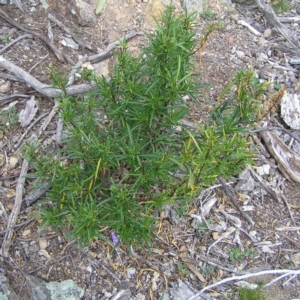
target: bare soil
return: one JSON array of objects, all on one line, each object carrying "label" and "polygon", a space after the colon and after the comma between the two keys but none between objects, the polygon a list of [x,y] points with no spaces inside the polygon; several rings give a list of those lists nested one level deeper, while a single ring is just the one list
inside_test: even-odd
[{"label": "bare soil", "polygon": [[[120,289],[129,289],[133,299],[160,299],[169,287],[180,279],[186,281],[196,290],[219,280],[253,270],[260,271],[272,269],[299,269],[299,261],[293,255],[300,253],[300,222],[299,185],[287,181],[278,170],[275,162],[271,157],[257,156],[257,165],[269,164],[271,168],[270,175],[265,177],[272,187],[286,196],[295,223],[293,224],[285,203],[272,198],[256,183],[253,191],[234,191],[241,206],[251,206],[251,210],[247,212],[257,225],[253,228],[239,215],[231,203],[218,188],[213,189],[185,207],[170,207],[159,220],[157,228],[158,246],[147,251],[139,252],[134,256],[130,256],[127,248],[122,245],[114,251],[108,235],[108,242],[95,240],[89,248],[79,249],[76,243],[68,240],[65,232],[56,232],[48,227],[42,232],[39,220],[34,219],[35,210],[33,206],[27,207],[23,204],[14,233],[9,258],[1,258],[1,267],[20,299],[31,300],[26,283],[25,275],[34,275],[48,281],[61,281],[67,279],[72,279],[85,290],[84,299],[108,299]],[[222,27],[210,36],[202,54],[196,53],[193,59],[195,73],[199,73],[198,82],[212,86],[202,90],[204,96],[200,99],[202,110],[192,106],[189,121],[202,123],[207,117],[210,107],[207,100],[214,101],[227,84],[231,82],[236,71],[245,68],[251,68],[258,73],[264,64],[258,59],[260,53],[268,54],[271,50],[272,40],[259,44],[256,37],[246,28],[233,21],[232,15],[239,15],[240,19],[255,20],[264,30],[266,26],[260,12],[238,5],[237,10],[226,11],[219,10],[215,16],[222,23]],[[73,30],[88,44],[101,51],[110,43],[132,30],[152,32],[154,24],[149,15],[156,14],[162,6],[160,1],[108,1],[106,11],[97,18],[98,22],[95,27],[82,27],[69,21],[59,14],[55,14],[66,26]],[[22,161],[21,155],[15,151],[14,146],[26,129],[16,125],[1,131],[0,147],[2,162],[0,166],[0,196],[3,209],[0,220],[1,240],[4,238],[7,222],[5,214],[9,215],[14,205],[14,192]],[[70,65],[61,63],[42,41],[36,38],[30,38],[21,40],[2,54],[27,72],[38,62],[40,62],[30,73],[42,82],[50,84],[50,66],[68,73],[71,69]],[[48,23],[47,13],[38,1],[23,1],[25,14],[11,5],[0,6],[4,11],[20,23],[46,36]],[[210,249],[215,240],[214,229],[199,232],[193,214],[201,215],[201,208],[212,197],[218,198],[206,219],[210,219],[209,225],[222,226],[225,233],[232,225],[222,212],[230,213],[241,220],[241,229],[235,228],[235,232]],[[280,280],[265,291],[266,299],[281,300],[300,298],[300,281],[296,279],[283,286]],[[39,115],[50,112],[54,104],[53,100],[44,98],[24,83],[11,82],[10,94],[21,94],[34,95],[39,104]],[[66,35],[57,26],[53,26],[54,42],[61,50],[76,62],[84,51],[65,48],[60,44],[61,38]],[[236,287],[230,283],[207,293],[216,299],[236,299]],[[47,146],[51,147],[57,124],[55,117],[42,137],[42,142]],[[242,256],[240,260],[231,259],[229,254],[238,247],[246,253],[250,248],[252,255]],[[146,42],[144,37],[135,37],[129,43],[131,51],[138,51],[138,47]],[[199,39],[207,28],[208,20],[199,16]],[[261,281],[266,284],[276,277],[270,276],[254,277],[251,282]],[[16,107],[18,111],[23,109],[27,100],[19,97]],[[281,122],[277,110],[268,120],[269,124],[274,124],[276,119]],[[10,157],[17,157],[18,162],[12,169],[8,168]],[[204,278],[206,282],[201,282],[197,273],[188,266],[193,266]],[[156,271],[159,275],[156,281],[157,289],[151,281]],[[22,34],[18,29],[10,36],[11,40]],[[30,179],[26,180],[25,192],[29,192],[31,183]],[[282,227],[297,227],[297,230],[274,230]],[[0,26],[12,27],[1,19]],[[45,252],[40,252],[42,242],[46,244]],[[35,133],[39,127],[39,123],[30,130]],[[181,10],[180,2],[174,1],[177,9]],[[237,51],[244,52],[244,56],[238,57]],[[5,47],[4,34],[0,43]],[[179,269],[179,263],[183,264],[184,271]],[[31,7],[35,7],[35,12],[30,12]],[[274,33],[273,39],[278,38],[278,34]],[[113,64],[113,58],[110,58],[109,65]],[[211,262],[216,263],[212,268]]]}]

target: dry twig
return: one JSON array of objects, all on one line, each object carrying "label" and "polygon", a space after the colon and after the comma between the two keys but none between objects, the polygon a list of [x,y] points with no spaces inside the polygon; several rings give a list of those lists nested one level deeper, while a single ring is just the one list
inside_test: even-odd
[{"label": "dry twig", "polygon": [[24,38],[28,38],[27,37],[29,38],[33,36],[30,34],[26,34],[21,36],[20,36],[12,41],[8,44],[2,48],[0,50],[0,54],[4,52],[7,49],[13,45],[20,40]]},{"label": "dry twig", "polygon": [[29,163],[25,158],[23,161],[22,167],[16,188],[16,192],[15,203],[12,211],[9,217],[7,228],[8,230],[5,235],[2,245],[2,256],[7,257],[11,245],[11,241],[13,236],[13,226],[15,226],[19,212],[21,207],[23,197],[23,192],[25,180],[25,177],[27,173]]},{"label": "dry twig", "polygon": [[237,201],[230,190],[226,184],[220,176],[218,176],[218,180],[221,182],[222,186],[223,189],[228,198],[229,198],[239,212],[248,223],[252,226],[254,225],[254,221],[241,209],[237,202]]}]

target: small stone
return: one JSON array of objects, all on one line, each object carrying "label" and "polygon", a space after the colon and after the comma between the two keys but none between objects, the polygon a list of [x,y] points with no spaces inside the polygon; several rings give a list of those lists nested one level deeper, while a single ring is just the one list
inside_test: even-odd
[{"label": "small stone", "polygon": [[93,64],[92,66],[94,67],[95,71],[95,75],[98,77],[105,76],[103,77],[108,77],[109,75],[109,61],[107,60],[105,60],[98,63]]},{"label": "small stone", "polygon": [[18,162],[18,158],[13,156],[9,158],[9,165],[11,166],[9,166],[11,170],[15,168],[15,167]]},{"label": "small stone", "polygon": [[270,165],[266,164],[263,165],[258,167],[254,167],[254,168],[256,171],[258,175],[262,176],[269,175],[270,173],[270,169],[271,169]]},{"label": "small stone", "polygon": [[36,244],[32,244],[34,245],[30,245],[28,248],[29,252],[34,253],[38,252],[39,250],[39,246]]},{"label": "small stone", "polygon": [[279,57],[279,58],[283,58],[284,57],[283,53],[279,50],[278,49],[274,49],[273,51],[273,55]]},{"label": "small stone", "polygon": [[291,255],[291,259],[290,260],[297,266],[299,266],[300,264],[300,254],[298,251],[298,253]]},{"label": "small stone", "polygon": [[130,268],[129,268],[125,271],[127,272],[127,276],[130,280],[136,273],[136,269],[132,267]]},{"label": "small stone", "polygon": [[264,45],[266,42],[265,38],[263,37],[259,37],[257,41],[257,44],[260,46]]},{"label": "small stone", "polygon": [[268,56],[264,53],[260,53],[258,56],[258,61],[267,62],[268,60]]},{"label": "small stone", "polygon": [[38,240],[40,250],[45,250],[48,245],[47,241],[45,240],[47,239],[39,239],[39,242]]},{"label": "small stone", "polygon": [[92,273],[92,271],[93,271],[91,266],[90,265],[86,267],[86,271],[90,273]]},{"label": "small stone", "polygon": [[264,37],[267,39],[269,39],[270,38],[272,34],[272,30],[270,28],[266,28],[268,29],[265,29],[264,33]]},{"label": "small stone", "polygon": [[11,87],[11,83],[12,82],[8,81],[1,80],[0,85],[0,93],[8,93],[6,92],[10,91]]},{"label": "small stone", "polygon": [[237,14],[234,14],[230,15],[230,17],[233,21],[237,22],[239,19],[239,15]]},{"label": "small stone", "polygon": [[238,58],[243,58],[245,55],[246,54],[242,51],[236,51],[236,54]]}]

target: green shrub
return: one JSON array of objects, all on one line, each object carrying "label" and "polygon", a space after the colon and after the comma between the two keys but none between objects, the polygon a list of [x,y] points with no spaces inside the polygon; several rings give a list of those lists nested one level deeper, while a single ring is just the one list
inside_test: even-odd
[{"label": "green shrub", "polygon": [[[249,127],[254,122],[257,105],[256,97],[263,89],[255,80],[251,72],[241,70],[231,85],[226,88],[222,96],[229,93],[232,86],[236,88],[225,100],[213,109],[210,120],[203,126],[198,125],[198,131],[191,131],[181,124],[181,132],[175,132],[174,128],[180,124],[180,120],[189,114],[188,104],[182,98],[187,94],[193,102],[198,104],[196,98],[202,86],[197,85],[191,72],[191,55],[195,52],[197,41],[195,37],[195,15],[186,13],[176,16],[173,7],[169,6],[163,15],[161,23],[157,23],[157,29],[153,35],[147,34],[149,42],[139,57],[133,57],[128,51],[125,43],[121,44],[113,74],[109,80],[103,77],[94,78],[97,88],[93,91],[86,94],[84,98],[73,98],[65,96],[58,100],[60,104],[60,113],[68,133],[61,149],[58,153],[45,155],[30,145],[27,156],[37,171],[35,175],[41,181],[49,181],[52,187],[45,198],[38,206],[44,225],[67,228],[71,238],[77,238],[82,245],[88,244],[93,238],[104,238],[108,231],[116,233],[121,242],[138,247],[154,243],[155,209],[168,202],[188,200],[204,186],[212,184],[220,174],[227,178],[243,169],[251,160],[253,153],[248,150],[249,144],[246,139]],[[66,81],[60,78],[56,84]]]},{"label": "green shrub", "polygon": [[240,288],[239,291],[239,299],[242,300],[265,300],[265,298],[263,294],[262,293],[261,287],[258,288],[253,290],[252,289],[244,288]]}]

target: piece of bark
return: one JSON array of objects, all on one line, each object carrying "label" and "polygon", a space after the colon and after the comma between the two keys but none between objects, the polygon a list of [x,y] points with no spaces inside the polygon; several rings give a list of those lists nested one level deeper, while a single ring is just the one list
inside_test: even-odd
[{"label": "piece of bark", "polygon": [[278,163],[278,168],[288,180],[300,183],[300,156],[289,148],[278,136],[270,132],[266,131],[265,132],[262,131],[258,133],[263,140],[266,147],[269,152]]}]

